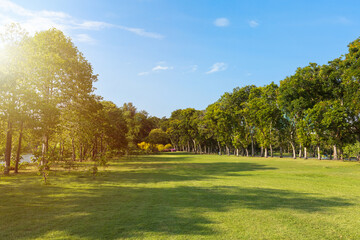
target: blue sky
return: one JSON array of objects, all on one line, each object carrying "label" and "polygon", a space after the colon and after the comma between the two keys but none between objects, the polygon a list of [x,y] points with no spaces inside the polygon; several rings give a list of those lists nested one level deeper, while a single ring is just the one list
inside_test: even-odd
[{"label": "blue sky", "polygon": [[242,1],[188,0],[129,0],[125,1],[57,0],[46,1],[26,0],[0,0],[0,26],[13,21],[19,22],[31,33],[47,29],[53,26],[65,32],[75,43],[93,65],[95,73],[99,74],[99,80],[95,85],[96,93],[120,106],[125,102],[133,102],[136,107],[158,117],[169,116],[173,110],[190,107],[204,109],[219,98],[225,91],[231,91],[234,87],[252,84],[262,86],[273,81],[277,83],[289,75],[293,74],[297,67],[305,66],[310,62],[323,64],[347,52],[347,44],[360,36],[360,1]]}]

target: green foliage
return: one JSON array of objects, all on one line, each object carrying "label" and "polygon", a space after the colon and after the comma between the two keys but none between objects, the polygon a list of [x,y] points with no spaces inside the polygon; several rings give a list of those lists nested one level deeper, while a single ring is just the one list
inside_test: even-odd
[{"label": "green foliage", "polygon": [[344,153],[347,158],[354,157],[356,157],[359,162],[360,160],[360,143],[359,141],[355,141],[357,142],[353,144],[349,144],[344,147]]}]

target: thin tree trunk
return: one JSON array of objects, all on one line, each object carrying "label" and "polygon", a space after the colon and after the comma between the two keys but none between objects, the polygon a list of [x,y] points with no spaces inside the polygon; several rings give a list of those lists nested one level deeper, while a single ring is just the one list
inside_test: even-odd
[{"label": "thin tree trunk", "polygon": [[47,156],[46,156],[48,152],[48,144],[49,138],[47,134],[44,134],[43,138],[42,151],[42,158],[41,165],[46,165],[47,163]]},{"label": "thin tree trunk", "polygon": [[341,147],[339,149],[340,160],[343,161],[344,161],[343,155],[343,151]]},{"label": "thin tree trunk", "polygon": [[268,156],[268,151],[266,146],[264,149],[264,157],[267,158]]},{"label": "thin tree trunk", "polygon": [[100,141],[100,152],[102,156],[103,154],[104,149],[103,146],[103,136],[101,136]]},{"label": "thin tree trunk", "polygon": [[335,145],[333,145],[333,158],[334,160],[338,160],[337,150],[337,146]]},{"label": "thin tree trunk", "polygon": [[270,154],[272,158],[273,156],[273,151],[272,144],[270,144]]},{"label": "thin tree trunk", "polygon": [[284,157],[283,156],[283,150],[281,146],[280,147],[280,158]]},{"label": "thin tree trunk", "polygon": [[97,137],[95,136],[93,150],[92,156],[94,160],[97,154]]},{"label": "thin tree trunk", "polygon": [[236,148],[236,155],[238,158],[239,154],[239,150],[240,149]]},{"label": "thin tree trunk", "polygon": [[254,156],[254,145],[253,136],[251,133],[251,145],[252,151],[251,154],[253,158]]},{"label": "thin tree trunk", "polygon": [[8,124],[6,136],[6,140],[5,155],[5,163],[4,174],[7,175],[9,174],[10,170],[11,155],[12,141],[12,124],[9,119]]},{"label": "thin tree trunk", "polygon": [[302,158],[302,145],[300,143],[299,154],[299,158]]},{"label": "thin tree trunk", "polygon": [[296,159],[296,150],[293,142],[290,143],[292,148],[293,154],[293,159]]},{"label": "thin tree trunk", "polygon": [[304,159],[308,159],[307,154],[307,149],[308,148],[304,147]]},{"label": "thin tree trunk", "polygon": [[261,147],[260,157],[263,157],[263,150],[264,150],[262,146]]},{"label": "thin tree trunk", "polygon": [[72,141],[72,161],[76,161],[76,154],[75,150],[76,152],[74,139],[73,137],[71,143]]},{"label": "thin tree trunk", "polygon": [[16,156],[15,167],[14,172],[17,173],[18,173],[18,168],[20,160],[21,146],[22,142],[23,130],[23,121],[21,121],[20,124],[20,129],[18,143],[17,155]]},{"label": "thin tree trunk", "polygon": [[317,159],[320,160],[321,160],[321,156],[319,144],[317,147]]},{"label": "thin tree trunk", "polygon": [[249,153],[248,148],[245,148],[247,158],[248,156],[249,158]]}]

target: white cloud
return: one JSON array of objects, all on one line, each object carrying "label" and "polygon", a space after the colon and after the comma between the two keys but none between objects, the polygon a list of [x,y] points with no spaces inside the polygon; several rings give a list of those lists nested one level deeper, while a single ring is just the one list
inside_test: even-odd
[{"label": "white cloud", "polygon": [[[142,72],[138,73],[138,76],[143,76],[148,75],[152,73],[160,72],[161,71],[170,70],[175,69],[172,66],[168,67],[170,66],[166,66],[158,65],[154,67],[150,70],[152,71],[144,72]],[[166,62],[161,62],[164,63]]]},{"label": "white cloud", "polygon": [[226,18],[218,18],[214,21],[214,25],[218,27],[225,27],[229,25],[230,23],[228,19]]},{"label": "white cloud", "polygon": [[250,27],[255,28],[260,25],[259,24],[256,20],[250,20],[248,23]]},{"label": "white cloud", "polygon": [[153,71],[168,70],[174,69],[172,68],[174,67],[170,67],[158,65],[156,66],[151,70]]},{"label": "white cloud", "polygon": [[222,62],[218,62],[218,63],[213,64],[209,71],[205,73],[207,74],[211,74],[216,72],[223,71],[227,69],[227,64],[226,64]]},{"label": "white cloud", "polygon": [[92,38],[92,37],[87,34],[77,34],[74,39],[75,41],[91,44],[95,44],[96,42],[96,40]]},{"label": "white cloud", "polygon": [[[43,10],[41,11],[35,11],[23,8],[23,7],[8,0],[0,0],[0,26],[3,26],[12,22],[17,22],[31,34],[33,34],[38,31],[42,31],[54,27],[65,32],[67,34],[74,30],[90,30],[97,31],[106,28],[116,28],[135,34],[139,36],[157,39],[161,39],[165,37],[160,34],[147,31],[143,29],[111,24],[106,22],[81,20],[69,15],[69,14],[63,12]],[[85,39],[83,35],[81,39]],[[80,36],[75,36],[75,38]]]},{"label": "white cloud", "polygon": [[115,26],[118,27],[120,29],[122,29],[131,32],[140,36],[152,38],[157,39],[163,39],[164,37],[163,35],[156,33],[144,31],[146,30],[139,28],[132,28],[121,26]]},{"label": "white cloud", "polygon": [[150,72],[141,72],[137,74],[139,75],[137,76],[144,76],[150,74]]}]

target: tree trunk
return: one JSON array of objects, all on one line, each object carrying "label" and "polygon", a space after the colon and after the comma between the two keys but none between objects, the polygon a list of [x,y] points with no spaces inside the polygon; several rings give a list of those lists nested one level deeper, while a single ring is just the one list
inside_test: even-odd
[{"label": "tree trunk", "polygon": [[74,138],[71,139],[72,141],[71,140],[72,144],[72,161],[76,161],[76,154],[75,150],[76,152],[75,145]]},{"label": "tree trunk", "polygon": [[320,160],[321,160],[321,156],[319,144],[317,147],[317,159]]},{"label": "tree trunk", "polygon": [[100,152],[102,156],[103,154],[104,149],[103,146],[103,136],[101,136],[100,141]]},{"label": "tree trunk", "polygon": [[251,133],[251,145],[252,151],[251,154],[253,158],[254,156],[254,145],[253,136]]},{"label": "tree trunk", "polygon": [[344,161],[343,155],[343,151],[341,147],[339,149],[340,160],[343,161]]},{"label": "tree trunk", "polygon": [[299,158],[302,158],[302,145],[300,143],[299,154]]},{"label": "tree trunk", "polygon": [[236,155],[238,158],[239,154],[239,150],[240,149],[236,148]]},{"label": "tree trunk", "polygon": [[273,149],[271,143],[270,145],[270,154],[272,158],[273,156]]},{"label": "tree trunk", "polygon": [[93,151],[92,156],[94,160],[97,154],[97,137],[95,136],[93,148]]},{"label": "tree trunk", "polygon": [[268,156],[268,151],[266,146],[264,149],[264,157],[267,158]]},{"label": "tree trunk", "polygon": [[262,146],[261,147],[260,157],[263,157],[263,150],[264,150]]},{"label": "tree trunk", "polygon": [[280,147],[280,158],[284,157],[283,156],[283,150],[281,146]]},{"label": "tree trunk", "polygon": [[21,146],[22,142],[23,128],[23,121],[21,121],[20,124],[20,129],[18,143],[17,155],[16,156],[15,167],[14,172],[17,173],[18,173],[18,168],[20,160]]},{"label": "tree trunk", "polygon": [[197,151],[196,141],[194,140],[192,140],[193,142],[194,147],[193,152],[196,153]]},{"label": "tree trunk", "polygon": [[7,175],[9,174],[10,170],[11,155],[12,141],[12,124],[9,119],[8,124],[6,136],[6,140],[5,155],[5,163],[4,174]]},{"label": "tree trunk", "polygon": [[292,148],[293,154],[293,159],[296,159],[296,151],[295,146],[293,142],[290,143]]},{"label": "tree trunk", "polygon": [[48,152],[48,142],[49,138],[47,134],[44,134],[43,138],[42,151],[42,158],[41,165],[46,165],[47,163],[47,156],[46,156]]},{"label": "tree trunk", "polygon": [[228,146],[226,144],[226,151],[228,156],[230,156],[230,150]]},{"label": "tree trunk", "polygon": [[248,148],[245,148],[247,158],[248,156],[249,158],[249,153]]},{"label": "tree trunk", "polygon": [[333,145],[333,158],[334,160],[338,160],[337,151],[337,146],[335,145]]},{"label": "tree trunk", "polygon": [[307,154],[307,149],[308,148],[304,147],[304,159],[308,159]]}]

